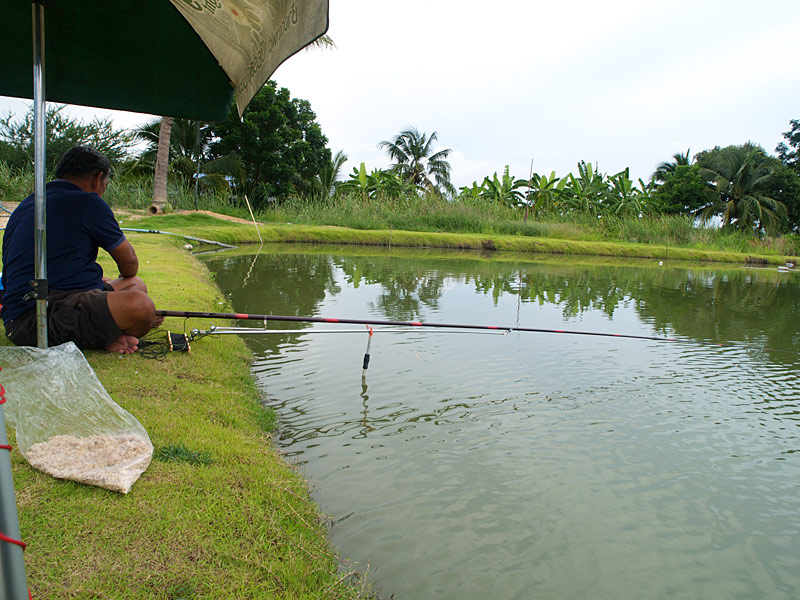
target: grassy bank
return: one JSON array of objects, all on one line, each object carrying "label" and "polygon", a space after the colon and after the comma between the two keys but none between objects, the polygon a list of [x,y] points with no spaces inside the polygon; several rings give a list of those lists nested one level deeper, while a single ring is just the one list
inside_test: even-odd
[{"label": "grassy bank", "polygon": [[288,242],[369,245],[392,247],[423,247],[474,250],[489,252],[540,253],[564,255],[600,256],[668,260],[765,264],[782,265],[787,259],[798,259],[778,253],[774,249],[748,252],[726,251],[652,244],[565,239],[514,235],[412,231],[401,231],[390,229],[365,230],[341,227],[270,223],[260,224],[257,232],[254,224],[220,220],[206,214],[180,213],[133,219],[129,217],[122,218],[122,226],[167,231],[232,244],[259,243],[259,235],[264,242]]},{"label": "grassy bank", "polygon": [[[526,219],[522,209],[494,202],[463,197],[452,203],[436,196],[364,198],[356,194],[338,194],[327,200],[292,198],[257,209],[256,218],[263,223],[334,226],[360,230],[383,230],[477,234],[483,236],[508,236],[541,238],[587,242],[612,242],[635,243],[658,246],[745,253],[794,255],[800,254],[800,235],[758,235],[752,232],[696,226],[688,216],[648,215],[643,217],[606,215],[601,218],[578,210],[566,213],[555,211],[532,214]],[[144,209],[149,205],[149,196],[131,184],[121,181],[114,184],[119,188],[109,201],[121,207]],[[249,219],[249,213],[244,205],[238,206],[225,196],[200,195],[198,208]],[[169,195],[176,208],[190,210],[194,208],[194,198],[187,195],[188,191],[177,186]]]},{"label": "grassy bank", "polygon": [[[81,598],[169,599],[358,598],[354,583],[340,571],[316,507],[309,498],[307,484],[279,455],[266,432],[275,416],[262,408],[249,369],[250,354],[237,336],[223,336],[194,344],[191,354],[172,353],[162,362],[133,355],[121,357],[98,352],[85,353],[111,398],[139,419],[148,431],[158,456],[127,496],[52,478],[30,468],[18,452],[11,452],[22,535],[28,546],[25,556],[28,580],[34,598]],[[141,273],[159,307],[206,310],[210,307],[227,308],[204,267],[184,251],[174,237],[130,235],[141,260]],[[182,332],[183,320],[168,319],[164,327]]]}]

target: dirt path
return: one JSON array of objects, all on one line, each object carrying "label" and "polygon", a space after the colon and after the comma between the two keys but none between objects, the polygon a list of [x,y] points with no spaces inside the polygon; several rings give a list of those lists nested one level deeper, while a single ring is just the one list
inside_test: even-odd
[{"label": "dirt path", "polygon": [[[176,211],[176,214],[182,214],[201,213],[209,215],[219,219],[240,223],[252,224],[252,220],[243,219],[225,215],[206,210],[193,211],[187,210]],[[117,217],[124,216],[124,217],[134,219],[149,216],[146,214],[139,214],[123,209],[114,211]],[[5,229],[10,213],[0,209],[0,229]],[[12,212],[17,207],[19,203],[1,203],[3,207]]]},{"label": "dirt path", "polygon": [[[0,210],[0,229],[4,229],[8,220],[10,213],[4,210]],[[7,210],[12,212],[17,207],[19,203],[4,203],[1,205],[7,209]]]}]

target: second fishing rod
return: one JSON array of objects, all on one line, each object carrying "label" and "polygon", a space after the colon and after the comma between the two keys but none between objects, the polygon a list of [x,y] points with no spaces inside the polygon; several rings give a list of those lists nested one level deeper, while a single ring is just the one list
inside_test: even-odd
[{"label": "second fishing rod", "polygon": [[[256,314],[188,311],[157,310],[155,315],[164,317],[199,318],[285,322],[296,322],[382,326],[456,329],[467,330],[482,330],[515,332],[546,333],[606,337],[666,342],[692,341],[673,338],[616,333],[510,326],[475,324],[463,324],[411,321],[401,321],[347,318],[334,318]],[[724,344],[712,344],[719,346]]]}]

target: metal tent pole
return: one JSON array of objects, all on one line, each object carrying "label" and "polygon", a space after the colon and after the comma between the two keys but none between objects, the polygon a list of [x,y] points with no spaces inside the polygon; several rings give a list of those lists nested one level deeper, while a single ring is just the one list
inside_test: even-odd
[{"label": "metal tent pole", "polygon": [[47,330],[47,266],[45,179],[46,139],[46,112],[44,70],[44,6],[41,0],[33,0],[33,39],[34,127],[34,156],[35,178],[34,202],[35,252],[35,280],[34,289],[36,301],[37,335],[37,346],[44,349],[48,347]]}]

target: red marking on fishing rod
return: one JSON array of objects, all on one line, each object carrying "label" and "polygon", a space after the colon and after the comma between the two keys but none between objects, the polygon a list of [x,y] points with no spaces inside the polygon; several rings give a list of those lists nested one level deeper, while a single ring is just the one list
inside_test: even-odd
[{"label": "red marking on fishing rod", "polygon": [[235,318],[245,320],[249,319],[250,315],[248,314],[244,314],[236,313],[235,316]]},{"label": "red marking on fishing rod", "polygon": [[[323,322],[334,323],[338,323],[339,321],[339,319],[333,318],[323,318],[322,320]],[[371,332],[370,330],[370,334],[371,336]]]},{"label": "red marking on fishing rod", "polygon": [[410,324],[408,325],[415,326],[424,326],[424,323],[420,322],[413,321],[408,323]]}]

